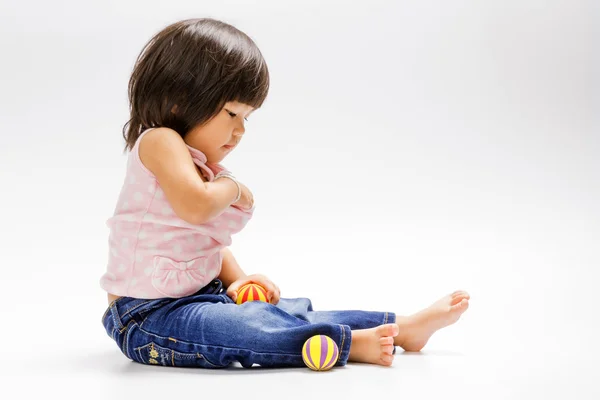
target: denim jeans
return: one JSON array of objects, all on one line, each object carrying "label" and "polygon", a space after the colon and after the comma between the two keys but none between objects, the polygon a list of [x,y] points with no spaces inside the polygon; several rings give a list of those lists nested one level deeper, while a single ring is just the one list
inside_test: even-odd
[{"label": "denim jeans", "polygon": [[311,301],[306,298],[281,298],[277,305],[256,301],[236,305],[227,295],[221,281],[217,279],[194,294],[183,298],[139,299],[128,297],[122,297],[112,302],[102,317],[102,322],[108,335],[116,342],[120,349],[129,359],[142,364],[183,367],[224,368],[237,360],[245,369],[257,364],[263,367],[303,367],[302,350],[303,344],[313,335],[321,334],[329,336],[338,346],[340,356],[335,366],[342,366],[347,363],[352,339],[350,330],[376,327],[382,324],[395,322],[395,313],[351,310],[341,311],[313,311]]}]

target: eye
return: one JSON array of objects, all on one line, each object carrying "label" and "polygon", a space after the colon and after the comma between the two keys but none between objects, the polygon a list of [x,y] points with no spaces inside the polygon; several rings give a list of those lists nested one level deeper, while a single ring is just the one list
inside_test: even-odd
[{"label": "eye", "polygon": [[[234,118],[238,115],[230,111],[228,111],[229,115],[233,118]],[[243,119],[246,121],[248,121],[248,119],[246,118]]]}]

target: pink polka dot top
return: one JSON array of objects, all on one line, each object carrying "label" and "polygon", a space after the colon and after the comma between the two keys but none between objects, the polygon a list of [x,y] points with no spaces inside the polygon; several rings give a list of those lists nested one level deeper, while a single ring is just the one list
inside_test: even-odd
[{"label": "pink polka dot top", "polygon": [[[191,224],[178,217],[167,200],[155,176],[143,164],[139,156],[139,144],[141,139],[151,128],[141,134],[128,156],[125,178],[113,216],[106,223],[110,230],[108,242],[109,248],[107,269],[100,279],[100,287],[114,295],[150,299],[166,297],[179,298],[192,294],[208,284],[221,273],[221,249],[231,244],[233,235],[243,229],[252,216],[254,209],[244,210],[231,206],[218,216],[205,223],[197,225]],[[213,181],[216,174],[225,168],[220,165],[207,164],[206,156],[201,151],[188,146],[192,158],[208,181]]]}]

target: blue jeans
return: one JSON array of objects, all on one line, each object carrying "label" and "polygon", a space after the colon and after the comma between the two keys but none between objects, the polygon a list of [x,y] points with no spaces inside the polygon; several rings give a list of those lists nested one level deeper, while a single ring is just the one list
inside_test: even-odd
[{"label": "blue jeans", "polygon": [[217,279],[194,294],[183,298],[139,299],[128,297],[122,297],[112,302],[104,314],[102,321],[107,333],[117,344],[122,352],[130,359],[138,363],[181,367],[224,368],[236,361],[246,368],[258,363],[261,367],[303,367],[302,348],[305,341],[314,335],[323,334],[333,339],[338,346],[340,355],[336,367],[347,364],[351,342],[351,330],[376,327],[382,324],[395,322],[396,314],[388,312],[356,311],[313,311],[311,301],[306,298],[288,299],[283,297],[277,305],[256,301],[237,305],[228,297],[221,281]]}]

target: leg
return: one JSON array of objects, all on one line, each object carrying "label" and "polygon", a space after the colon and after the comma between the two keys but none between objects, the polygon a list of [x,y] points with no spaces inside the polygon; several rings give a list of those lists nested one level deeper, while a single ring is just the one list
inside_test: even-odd
[{"label": "leg", "polygon": [[282,298],[276,307],[295,317],[312,324],[325,323],[335,323],[349,326],[352,330],[351,334],[352,338],[348,361],[383,365],[388,366],[392,364],[394,351],[394,337],[398,335],[399,331],[394,324],[396,317],[395,313],[354,310],[326,311],[314,311],[311,302],[308,298],[298,298],[292,299]]},{"label": "leg", "polygon": [[395,313],[389,312],[378,312],[372,311],[350,310],[322,311],[314,311],[311,300],[307,298],[281,298],[276,307],[290,315],[312,324],[327,323],[331,323],[347,325],[353,330],[373,328],[383,324],[394,323],[396,319]]},{"label": "leg", "polygon": [[468,309],[470,296],[466,291],[457,291],[440,299],[427,308],[417,313],[407,317],[399,316],[395,319],[401,333],[394,340],[394,345],[402,347],[406,351],[411,351],[418,352],[424,347],[432,335],[438,330],[456,322],[464,312]]},{"label": "leg", "polygon": [[[232,361],[239,361],[245,368],[257,364],[267,367],[304,367],[301,352],[304,342],[313,335],[322,334],[329,336],[337,343],[340,353],[337,366],[345,365],[348,360],[386,364],[381,358],[382,348],[390,343],[381,343],[381,339],[393,340],[388,333],[397,329],[393,323],[382,328],[352,331],[350,326],[330,321],[323,315],[318,316],[321,320],[312,322],[292,315],[273,305],[260,302],[252,302],[239,306],[234,304],[225,294],[191,295],[181,299],[166,299],[159,305],[151,301],[152,310],[145,311],[143,306],[128,304],[126,299],[120,303],[116,319],[125,319],[118,324],[119,343],[127,357],[142,363],[177,366],[190,366],[212,368],[227,367]],[[374,325],[378,317],[382,319],[385,313],[377,313],[377,317],[370,317]],[[107,332],[116,332],[106,324]],[[352,336],[356,332],[356,341]]]}]

